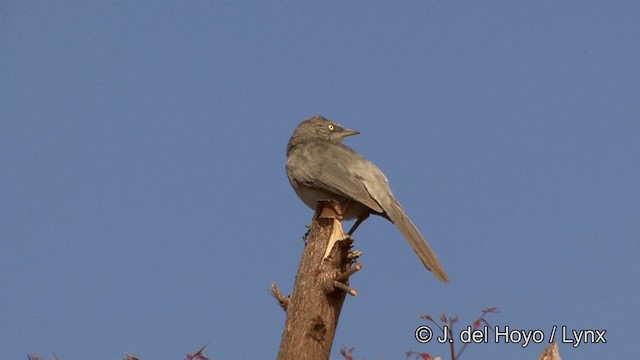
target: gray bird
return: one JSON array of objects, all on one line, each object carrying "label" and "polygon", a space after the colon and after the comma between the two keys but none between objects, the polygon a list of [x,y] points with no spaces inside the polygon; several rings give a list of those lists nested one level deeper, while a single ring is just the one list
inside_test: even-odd
[{"label": "gray bird", "polygon": [[349,235],[371,214],[382,216],[396,225],[427,269],[443,282],[449,282],[447,275],[430,247],[393,195],[388,184],[388,180],[379,168],[342,142],[345,137],[360,134],[356,130],[345,128],[337,123],[320,116],[313,116],[299,124],[288,143],[286,171],[290,182],[299,198],[308,206],[315,210],[318,201],[331,199],[339,201],[342,205],[345,220],[357,219],[350,230]]}]

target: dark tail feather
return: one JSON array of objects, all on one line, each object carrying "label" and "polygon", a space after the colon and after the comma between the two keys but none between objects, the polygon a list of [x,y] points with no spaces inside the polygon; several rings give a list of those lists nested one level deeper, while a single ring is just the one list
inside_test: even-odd
[{"label": "dark tail feather", "polygon": [[427,269],[431,271],[438,279],[448,284],[450,281],[445,271],[442,267],[435,254],[427,242],[404,211],[396,199],[390,198],[390,206],[384,208],[385,211],[389,218],[398,228]]}]

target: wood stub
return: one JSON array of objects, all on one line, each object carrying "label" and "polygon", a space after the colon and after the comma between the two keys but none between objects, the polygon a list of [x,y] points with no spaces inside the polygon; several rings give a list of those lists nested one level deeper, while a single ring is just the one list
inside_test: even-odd
[{"label": "wood stub", "polygon": [[[286,306],[286,321],[278,356],[279,360],[329,359],[331,349],[341,309],[348,291],[348,276],[342,276],[351,271],[353,260],[349,257],[352,241],[344,236],[341,225],[340,206],[336,201],[319,202],[308,236],[296,277],[294,288]],[[341,279],[340,285],[336,286],[337,279]]]}]

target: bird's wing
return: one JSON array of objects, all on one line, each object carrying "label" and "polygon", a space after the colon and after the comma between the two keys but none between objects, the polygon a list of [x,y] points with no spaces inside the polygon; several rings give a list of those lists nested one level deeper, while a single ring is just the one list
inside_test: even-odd
[{"label": "bird's wing", "polygon": [[388,181],[379,169],[373,164],[345,145],[335,143],[311,142],[298,149],[297,164],[291,164],[296,170],[295,179],[304,185],[322,189],[339,195],[345,198],[354,200],[363,204],[379,214],[384,212],[379,200],[372,197],[365,183],[375,183],[381,181],[364,181],[363,175],[368,176],[381,176],[384,184]]},{"label": "bird's wing", "polygon": [[399,229],[421,260],[425,267],[431,271],[443,282],[449,282],[446,273],[428,244],[394,197],[389,187],[387,179],[379,168],[345,145],[341,144],[317,142],[319,143],[308,143],[295,150],[299,153],[289,158],[296,163],[287,163],[289,176],[294,178],[296,182],[307,186],[324,190],[361,203],[373,210],[388,217]]}]

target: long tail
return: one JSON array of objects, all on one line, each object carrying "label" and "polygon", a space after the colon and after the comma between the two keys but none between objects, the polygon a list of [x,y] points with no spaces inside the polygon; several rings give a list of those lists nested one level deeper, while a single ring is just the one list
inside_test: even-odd
[{"label": "long tail", "polygon": [[389,206],[385,206],[384,209],[391,221],[395,224],[406,239],[414,251],[418,256],[426,268],[432,272],[441,282],[449,283],[450,281],[445,271],[441,265],[435,254],[427,242],[407,215],[397,200],[391,197],[389,202]]}]

